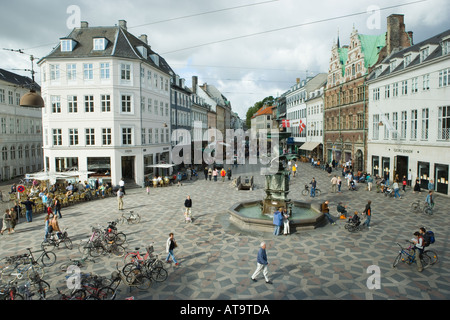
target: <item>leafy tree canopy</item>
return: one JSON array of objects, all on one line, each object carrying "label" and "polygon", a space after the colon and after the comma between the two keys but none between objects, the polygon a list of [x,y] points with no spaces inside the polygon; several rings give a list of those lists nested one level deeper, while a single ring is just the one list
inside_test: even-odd
[{"label": "leafy tree canopy", "polygon": [[271,106],[275,103],[275,99],[273,96],[269,96],[260,101],[256,102],[253,106],[249,107],[249,108],[246,114],[246,123],[248,128],[252,127],[251,126],[251,119],[254,114],[266,104],[266,105]]}]

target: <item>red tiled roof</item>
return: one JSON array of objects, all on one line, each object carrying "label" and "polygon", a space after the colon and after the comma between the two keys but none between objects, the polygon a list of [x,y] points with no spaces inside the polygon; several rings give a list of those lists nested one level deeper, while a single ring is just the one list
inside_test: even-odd
[{"label": "red tiled roof", "polygon": [[253,116],[252,118],[263,115],[271,115],[273,111],[274,106],[265,106],[261,108],[260,108]]}]

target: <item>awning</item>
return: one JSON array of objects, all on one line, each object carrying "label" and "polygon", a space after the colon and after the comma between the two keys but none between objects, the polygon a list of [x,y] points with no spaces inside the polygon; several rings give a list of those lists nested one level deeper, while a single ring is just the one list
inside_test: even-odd
[{"label": "awning", "polygon": [[161,168],[170,168],[176,165],[174,164],[157,164],[153,165],[148,165],[145,167]]},{"label": "awning", "polygon": [[303,150],[310,151],[314,150],[317,146],[321,144],[320,142],[307,142],[303,144],[299,149]]}]

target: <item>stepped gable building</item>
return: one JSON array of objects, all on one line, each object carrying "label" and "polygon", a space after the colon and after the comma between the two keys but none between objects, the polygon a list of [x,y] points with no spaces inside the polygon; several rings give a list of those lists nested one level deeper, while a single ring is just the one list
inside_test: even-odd
[{"label": "stepped gable building", "polygon": [[382,57],[388,55],[394,50],[408,46],[412,43],[411,33],[406,33],[402,15],[392,15],[387,18],[387,32],[379,35],[368,35],[360,34],[354,27],[350,37],[349,45],[340,46],[340,39],[333,45],[331,54],[327,85],[325,93],[324,128],[324,147],[325,159],[329,164],[333,159],[341,163],[352,163],[354,171],[365,171],[367,158],[367,136],[368,128],[367,124],[368,100],[368,93],[366,80],[367,76]]},{"label": "stepped gable building", "polygon": [[127,31],[127,22],[120,19],[118,25],[103,27],[90,27],[87,22],[82,22],[80,28],[75,28],[46,56],[40,60],[42,93],[46,107],[42,112],[45,168],[49,171],[54,172],[75,169],[85,173],[79,180],[107,182],[117,185],[122,177],[129,184],[143,185],[145,178],[153,174],[168,174],[150,166],[155,164],[171,162],[170,151],[170,80],[173,75],[166,61],[150,47],[145,34],[137,37]]},{"label": "stepped gable building", "polygon": [[432,189],[440,194],[449,195],[449,190],[448,186],[450,159],[450,29],[403,50],[396,51],[381,61],[368,77],[369,98],[368,171],[375,175],[383,176],[393,181],[397,177],[401,181],[403,177],[410,177],[413,185],[418,178],[421,187],[427,190],[430,182],[433,184]]}]

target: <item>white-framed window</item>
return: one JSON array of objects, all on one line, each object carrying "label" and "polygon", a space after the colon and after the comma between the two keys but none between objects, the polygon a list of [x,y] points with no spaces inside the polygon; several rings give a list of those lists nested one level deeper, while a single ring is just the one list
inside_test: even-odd
[{"label": "white-framed window", "polygon": [[450,106],[441,106],[443,107],[439,107],[438,114],[438,140],[449,140],[450,138]]},{"label": "white-framed window", "polygon": [[167,103],[165,103],[165,116],[168,117],[169,117],[169,104]]},{"label": "white-framed window", "polygon": [[61,41],[60,39],[60,44],[61,52],[71,52],[73,49],[73,40],[69,39],[62,39]]},{"label": "white-framed window", "polygon": [[165,129],[166,139],[166,143],[169,143],[170,142],[169,135],[169,129],[167,128]]},{"label": "white-framed window", "polygon": [[3,161],[7,161],[8,159],[8,149],[5,145],[3,148],[2,146],[2,159]]},{"label": "white-framed window", "polygon": [[450,39],[449,39],[442,41],[442,54],[445,55],[450,54]]},{"label": "white-framed window", "polygon": [[74,146],[72,145],[77,145],[79,144],[78,135],[78,129],[74,128],[73,129],[69,129],[69,145]]},{"label": "white-framed window", "polygon": [[106,63],[100,63],[100,77],[103,81],[104,80],[110,79],[110,63]]},{"label": "white-framed window", "polygon": [[147,100],[147,109],[149,113],[152,113],[152,107],[153,109],[152,104],[152,100],[153,99],[149,98]]},{"label": "white-framed window", "polygon": [[101,102],[102,112],[110,112],[111,110],[111,102],[110,95],[101,95]]},{"label": "white-framed window", "polygon": [[160,115],[163,116],[164,116],[164,102],[161,101],[160,104]]},{"label": "white-framed window", "polygon": [[380,88],[375,88],[377,89],[373,89],[373,99],[374,101],[378,101],[380,98]]},{"label": "white-framed window", "polygon": [[112,132],[111,128],[102,128],[102,145],[111,145],[112,143]]},{"label": "white-framed window", "polygon": [[442,70],[439,71],[439,85],[440,89],[442,87],[449,86],[450,84],[450,68]]},{"label": "white-framed window", "polygon": [[93,64],[91,63],[86,63],[84,64],[83,65],[83,76],[84,80],[93,80]]},{"label": "white-framed window", "polygon": [[416,140],[417,139],[418,123],[418,111],[416,110],[411,110],[411,135],[410,139],[412,140]]},{"label": "white-framed window", "polygon": [[407,127],[407,111],[402,111],[401,114],[401,133],[400,138],[402,139],[406,139]]},{"label": "white-framed window", "polygon": [[122,145],[132,145],[133,129],[134,128],[128,127],[122,127]]},{"label": "white-framed window", "polygon": [[11,105],[13,105],[14,101],[13,96],[13,91],[8,91],[8,103]]},{"label": "white-framed window", "polygon": [[425,48],[420,51],[420,62],[423,62],[429,55],[429,47],[427,47]]},{"label": "white-framed window", "polygon": [[398,87],[398,83],[394,83],[393,85],[392,96],[394,97],[398,97],[398,93],[399,91]]},{"label": "white-framed window", "polygon": [[4,89],[0,89],[0,103],[5,103],[5,91]]},{"label": "white-framed window", "polygon": [[390,85],[386,85],[385,88],[385,99],[389,99],[390,97]]},{"label": "white-framed window", "polygon": [[[53,146],[61,146],[62,144],[62,129],[52,129],[53,135]],[[25,148],[25,156],[26,158],[28,157],[27,153],[28,147],[27,145]]]},{"label": "white-framed window", "polygon": [[414,77],[416,78],[412,78],[411,83],[411,92],[413,93],[417,93],[418,91],[418,77]]},{"label": "white-framed window", "polygon": [[76,79],[76,64],[68,64],[66,65],[67,79],[69,81],[75,81]]},{"label": "white-framed window", "polygon": [[124,113],[132,113],[132,96],[127,94],[122,94],[121,97],[121,112]]},{"label": "white-framed window", "polygon": [[145,128],[141,128],[141,144],[144,145],[146,144],[146,130]]},{"label": "white-framed window", "polygon": [[157,115],[158,115],[158,102],[156,99],[154,102],[154,114]]},{"label": "white-framed window", "polygon": [[85,112],[94,112],[94,96],[92,95],[85,95],[84,98],[85,108]]},{"label": "white-framed window", "polygon": [[61,80],[60,79],[60,68],[58,64],[50,64],[50,80],[55,81]]},{"label": "white-framed window", "polygon": [[86,144],[87,146],[91,145],[95,145],[95,129],[93,128],[85,128],[85,138]]},{"label": "white-framed window", "polygon": [[392,135],[392,139],[397,139],[398,133],[398,112],[393,112],[392,123],[393,128]]},{"label": "white-framed window", "polygon": [[[384,128],[384,138],[385,140],[389,139],[389,130],[387,125],[385,123]],[[387,122],[388,120],[389,122],[389,113],[385,113],[384,116]]]},{"label": "white-framed window", "polygon": [[154,135],[155,139],[155,143],[158,144],[159,142],[159,129],[155,129],[155,137]]},{"label": "white-framed window", "polygon": [[404,81],[402,81],[402,95],[407,95],[408,93],[408,81],[406,80]]},{"label": "white-framed window", "polygon": [[68,109],[68,113],[76,113],[78,112],[77,97],[78,96],[67,96]]},{"label": "white-framed window", "polygon": [[61,113],[61,107],[60,96],[56,96],[52,95],[51,98],[52,113]]},{"label": "white-framed window", "polygon": [[407,67],[411,62],[411,54],[409,54],[405,56],[404,59],[404,67]]},{"label": "white-framed window", "polygon": [[425,74],[427,75],[423,75],[422,78],[423,86],[423,90],[426,91],[430,89],[430,74]]},{"label": "white-framed window", "polygon": [[142,112],[145,112],[146,108],[146,103],[145,105],[146,99],[145,97],[141,97],[141,108]]},{"label": "white-framed window", "polygon": [[131,64],[120,63],[121,73],[121,80],[125,80],[127,81],[131,80]]},{"label": "white-framed window", "polygon": [[151,144],[153,143],[153,132],[152,128],[149,128],[148,131],[148,143]]},{"label": "white-framed window", "polygon": [[421,140],[428,140],[429,122],[429,109],[427,108],[423,108],[422,111],[422,121],[421,136]]},{"label": "white-framed window", "polygon": [[108,41],[104,38],[94,38],[93,41],[93,50],[97,51],[101,50],[105,50],[107,42]]}]

